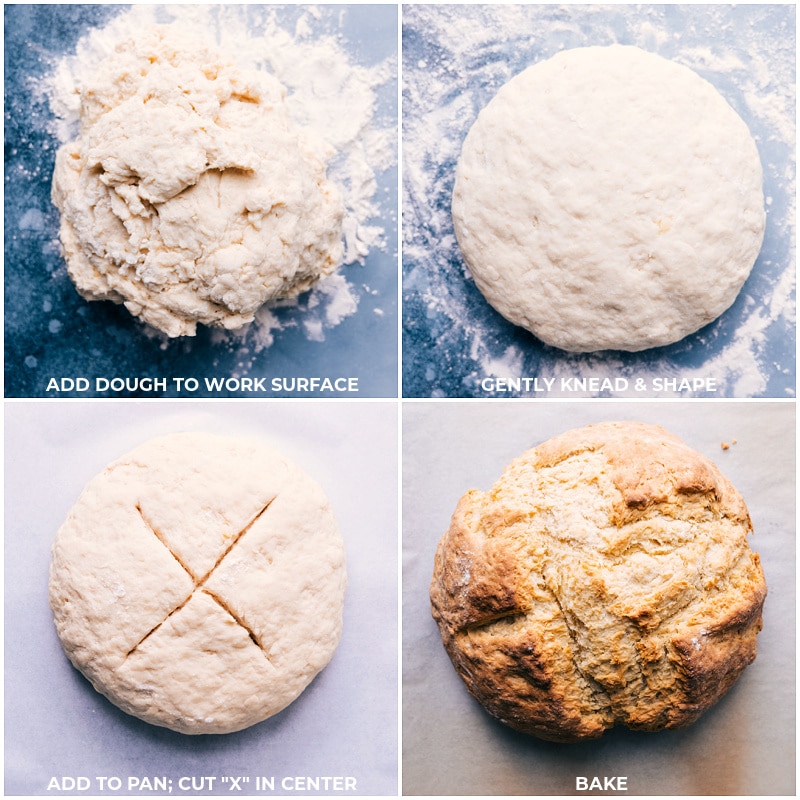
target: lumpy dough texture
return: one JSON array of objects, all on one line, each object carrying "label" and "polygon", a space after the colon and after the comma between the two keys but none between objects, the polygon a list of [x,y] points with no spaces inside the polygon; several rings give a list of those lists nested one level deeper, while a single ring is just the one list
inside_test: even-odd
[{"label": "lumpy dough texture", "polygon": [[497,312],[551,345],[576,353],[610,349],[636,351],[674,343],[712,321],[731,306],[752,269],[762,243],[765,221],[761,163],[749,128],[711,85],[687,68],[634,47],[617,46],[573,49],[530,67],[509,81],[480,114],[465,140],[456,173],[452,210],[457,240],[477,286]]},{"label": "lumpy dough texture", "polygon": [[150,723],[188,734],[225,733],[241,730],[279,712],[298,697],[332,657],[340,638],[346,580],[343,543],[328,501],[316,482],[273,450],[245,439],[186,433],[152,439],[111,464],[87,485],[58,532],[53,548],[49,592],[56,628],[67,656],[97,689],[123,710]]},{"label": "lumpy dough texture", "polygon": [[325,144],[295,126],[287,113],[284,87],[264,72],[238,68],[202,42],[187,38],[170,26],[156,26],[137,40],[124,42],[101,64],[92,80],[81,87],[81,126],[78,138],[57,151],[52,197],[61,214],[61,239],[70,277],[84,299],[122,302],[131,313],[171,337],[196,334],[196,323],[236,330],[251,321],[256,310],[268,300],[296,295],[339,266],[342,258],[342,200],[326,174],[326,161],[332,154]]}]

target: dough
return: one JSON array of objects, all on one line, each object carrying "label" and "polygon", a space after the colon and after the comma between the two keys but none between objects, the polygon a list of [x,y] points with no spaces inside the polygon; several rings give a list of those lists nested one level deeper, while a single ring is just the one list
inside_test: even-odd
[{"label": "dough", "polygon": [[497,718],[516,729],[549,740],[565,742],[596,738],[616,724],[646,732],[688,725],[719,700],[755,658],[766,586],[759,558],[747,545],[752,526],[743,499],[715,465],[660,427],[635,423],[605,423],[569,431],[523,454],[509,465],[489,492],[471,491],[463,496],[436,553],[431,592],[432,610],[450,658],[472,694]]},{"label": "dough", "polygon": [[61,239],[70,277],[84,299],[122,302],[131,313],[171,337],[195,334],[197,323],[231,329],[243,327],[265,301],[298,294],[338,267],[342,258],[342,200],[326,176],[326,161],[332,154],[327,147],[293,125],[286,108],[284,88],[269,74],[237,68],[203,42],[187,38],[170,26],[157,26],[135,41],[126,41],[101,64],[93,80],[81,87],[81,126],[79,138],[58,150],[51,197],[61,213]]},{"label": "dough", "polygon": [[497,312],[552,346],[577,352],[611,349],[634,351],[675,343],[718,317],[734,302],[760,251],[765,225],[762,172],[757,149],[745,124],[711,85],[687,68],[628,45],[571,49],[529,68],[509,81],[482,111],[465,140],[456,172],[452,211],[458,243],[477,286]]},{"label": "dough", "polygon": [[101,693],[123,710],[150,723],[189,734],[234,732],[266,719],[294,701],[331,658],[340,638],[345,580],[343,544],[328,503],[320,487],[301,470],[270,449],[242,439],[187,433],[153,439],[111,464],[87,485],[58,533],[53,548],[50,578],[50,602],[59,636],[67,656]]}]

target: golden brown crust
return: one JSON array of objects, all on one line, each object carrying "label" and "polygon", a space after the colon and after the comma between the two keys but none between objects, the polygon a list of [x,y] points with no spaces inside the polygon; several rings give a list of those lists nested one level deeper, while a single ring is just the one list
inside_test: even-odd
[{"label": "golden brown crust", "polygon": [[430,593],[432,610],[450,658],[472,694],[494,715],[516,729],[557,742],[596,738],[615,723],[647,731],[690,724],[726,692],[754,657],[766,587],[758,556],[749,550],[746,537],[752,528],[744,501],[714,464],[659,427],[634,423],[606,423],[570,431],[537,447],[512,462],[488,494],[471,490],[461,500],[437,550]]}]

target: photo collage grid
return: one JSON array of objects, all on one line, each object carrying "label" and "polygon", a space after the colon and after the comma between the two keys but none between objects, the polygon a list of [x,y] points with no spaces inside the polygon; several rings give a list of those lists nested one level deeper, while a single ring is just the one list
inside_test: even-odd
[{"label": "photo collage grid", "polygon": [[505,4],[5,4],[4,374],[5,644],[5,796],[336,796],[795,795],[796,657],[796,5]]}]

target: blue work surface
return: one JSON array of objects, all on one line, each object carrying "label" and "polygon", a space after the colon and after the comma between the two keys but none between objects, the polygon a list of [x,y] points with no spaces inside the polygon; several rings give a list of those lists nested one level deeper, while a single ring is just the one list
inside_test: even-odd
[{"label": "blue work surface", "polygon": [[[403,389],[404,397],[795,397],[795,265],[794,261],[795,9],[793,5],[710,6],[706,5],[488,5],[405,5],[403,13]],[[455,169],[464,138],[478,114],[504,83],[527,67],[568,48],[616,43],[634,45],[688,66],[713,84],[747,123],[757,143],[764,170],[767,225],[763,249],[735,304],[716,321],[673,345],[634,354],[615,351],[575,355],[550,347],[496,313],[475,286],[456,243],[450,212]]]},{"label": "blue work surface", "polygon": [[[73,53],[80,39],[127,9],[124,5],[5,5],[5,397],[102,396],[214,396],[218,397],[333,396],[334,392],[272,390],[272,378],[357,378],[359,391],[347,397],[397,397],[397,167],[381,165],[375,174],[379,184],[374,198],[382,216],[367,223],[384,228],[383,246],[372,248],[363,263],[345,265],[341,270],[357,303],[356,312],[313,334],[304,326],[308,294],[295,305],[272,310],[279,325],[270,344],[254,331],[230,334],[201,327],[197,336],[171,340],[156,333],[111,302],[86,302],[77,294],[67,274],[58,239],[59,214],[50,201],[51,180],[57,147],[53,114],[41,83],[63,57]],[[370,68],[387,61],[397,62],[397,9],[393,6],[323,6],[313,24],[327,36],[336,36],[354,64]],[[376,89],[376,114],[384,127],[397,128],[397,73]],[[167,390],[95,391],[97,377],[128,379],[147,378],[167,380]],[[88,391],[46,391],[51,378],[86,379]],[[278,23],[291,34],[304,7],[278,7]],[[240,391],[240,378],[264,378],[267,392]],[[174,378],[197,378],[199,390],[179,393]],[[207,378],[233,379],[220,391],[205,388]],[[248,6],[248,18],[258,20],[258,7]]]}]

